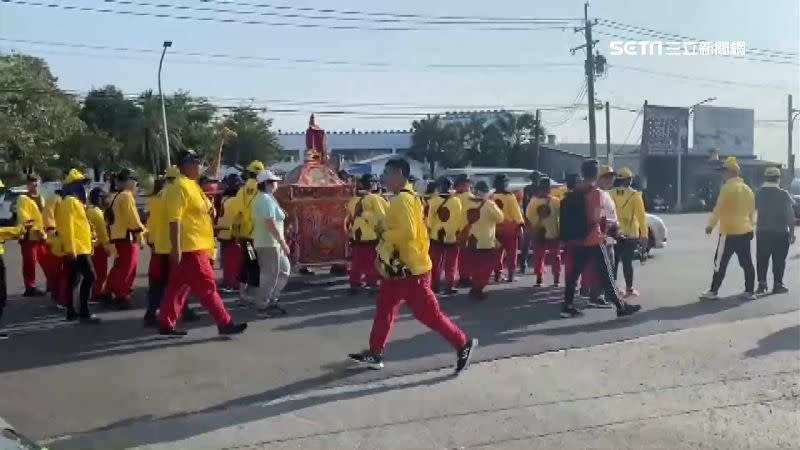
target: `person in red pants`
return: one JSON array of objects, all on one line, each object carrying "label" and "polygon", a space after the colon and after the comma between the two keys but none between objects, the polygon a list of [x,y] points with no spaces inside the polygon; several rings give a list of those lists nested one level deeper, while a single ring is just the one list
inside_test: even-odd
[{"label": "person in red pants", "polygon": [[26,297],[32,297],[44,295],[44,293],[36,287],[36,265],[39,264],[48,279],[48,289],[51,288],[46,263],[45,259],[46,245],[46,238],[42,213],[44,202],[39,191],[39,177],[30,173],[27,177],[27,192],[19,196],[17,202],[17,212],[18,224],[23,230],[23,235],[20,244],[22,259],[22,273],[25,290],[22,296]]},{"label": "person in red pants", "polygon": [[502,223],[504,217],[503,213],[496,203],[490,199],[490,189],[487,183],[479,180],[475,187],[476,196],[462,207],[466,212],[467,224],[462,231],[462,240],[466,242],[466,247],[469,254],[468,261],[472,286],[470,295],[479,300],[485,300],[489,295],[483,290],[488,283],[497,261],[497,254],[496,231],[498,224]]},{"label": "person in red pants", "polygon": [[95,273],[95,281],[93,285],[91,297],[91,302],[108,302],[110,298],[105,285],[108,273],[108,258],[116,255],[114,247],[110,243],[107,225],[105,221],[103,210],[104,194],[102,188],[96,187],[91,190],[88,197],[88,205],[86,209],[87,218],[91,226],[95,239],[93,245],[92,263]]},{"label": "person in red pants", "polygon": [[129,169],[122,169],[116,176],[116,187],[120,190],[111,196],[108,212],[108,223],[110,230],[110,240],[114,244],[117,255],[108,276],[108,289],[113,297],[113,303],[116,308],[121,310],[130,308],[132,287],[136,274],[139,249],[145,228],[140,219],[134,196],[137,180],[133,171]]},{"label": "person in red pants", "polygon": [[215,320],[220,335],[240,334],[247,328],[247,324],[234,322],[224,305],[217,289],[210,257],[215,247],[212,216],[213,207],[197,182],[200,170],[200,159],[193,151],[181,151],[178,160],[181,174],[165,192],[164,210],[169,232],[171,273],[159,308],[158,319],[158,333],[163,336],[180,337],[185,336],[187,332],[174,328],[180,313],[183,309],[188,293],[195,295]]},{"label": "person in red pants", "polygon": [[[442,177],[437,184],[438,193],[431,198],[429,206],[429,214],[427,220],[430,238],[430,254],[433,266],[432,273],[432,284],[434,292],[450,295],[457,293],[454,287],[457,264],[459,255],[458,236],[459,229],[461,225],[462,207],[460,199],[451,193],[453,182],[448,177]],[[445,282],[444,290],[441,289],[440,282],[442,272],[444,272]]]},{"label": "person in red pants", "polygon": [[232,174],[224,179],[224,189],[220,205],[217,223],[215,229],[218,233],[217,237],[220,244],[223,274],[221,292],[228,294],[236,292],[239,287],[239,279],[242,262],[242,249],[235,232],[233,223],[236,210],[233,204],[237,193],[243,184],[242,178],[236,174]]},{"label": "person in red pants", "polygon": [[350,236],[351,262],[349,273],[350,295],[357,295],[362,286],[362,279],[368,288],[373,289],[377,288],[379,278],[375,264],[377,259],[376,246],[378,242],[378,232],[383,223],[386,211],[379,195],[374,193],[377,182],[371,174],[365,174],[359,179],[357,195],[350,199],[347,205],[347,225]]},{"label": "person in red pants", "polygon": [[530,235],[532,235],[534,240],[533,266],[536,277],[536,286],[540,287],[543,282],[543,275],[546,255],[549,255],[555,287],[559,287],[561,268],[561,247],[559,239],[559,212],[560,204],[559,199],[551,195],[551,181],[547,176],[540,179],[536,194],[529,202],[525,213]]},{"label": "person in red pants", "polygon": [[[456,177],[454,181],[454,186],[455,192],[454,197],[459,199],[462,206],[462,213],[460,221],[462,229],[467,223],[465,215],[465,206],[475,197],[472,193],[472,183],[469,177],[465,174],[461,174]],[[468,252],[465,246],[465,242],[459,242],[459,253],[457,259],[457,264],[459,279],[457,286],[463,288],[470,287],[470,264],[467,263],[468,256]]]},{"label": "person in red pants", "polygon": [[513,282],[516,271],[520,237],[524,222],[519,202],[515,194],[508,191],[509,179],[507,175],[502,174],[495,177],[494,184],[495,191],[493,199],[504,215],[504,221],[496,226],[497,238],[499,245],[497,253],[497,263],[495,271],[495,282],[499,282],[501,278],[502,267],[506,267],[508,274],[506,281]]},{"label": "person in red pants", "polygon": [[410,168],[408,161],[399,158],[390,160],[385,164],[384,177],[385,184],[395,195],[391,201],[378,247],[378,266],[383,278],[379,289],[375,315],[369,341],[369,349],[359,353],[350,354],[349,358],[373,369],[383,368],[385,346],[401,302],[405,300],[415,318],[444,337],[457,352],[456,374],[468,367],[478,343],[477,339],[469,339],[440,309],[438,300],[431,288],[430,273],[432,265],[429,255],[429,242],[422,206],[409,182]]},{"label": "person in red pants", "polygon": [[47,246],[44,252],[42,260],[44,264],[44,270],[49,282],[51,296],[57,308],[61,309],[65,307],[68,302],[67,296],[68,282],[63,257],[63,246],[58,235],[56,219],[56,213],[63,198],[63,192],[59,189],[51,194],[45,201],[45,207],[42,215],[45,228]]}]

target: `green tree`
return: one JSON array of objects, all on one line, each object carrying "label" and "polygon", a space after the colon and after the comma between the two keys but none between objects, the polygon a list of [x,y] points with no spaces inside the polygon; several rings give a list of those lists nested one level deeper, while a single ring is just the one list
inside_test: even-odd
[{"label": "green tree", "polygon": [[459,127],[455,124],[445,124],[438,115],[412,122],[412,139],[410,151],[411,158],[428,163],[430,176],[434,176],[438,164],[446,165],[460,162],[460,151],[462,147],[459,143]]},{"label": "green tree", "polygon": [[[283,152],[275,132],[271,131],[272,121],[263,118],[256,111],[251,108],[243,106],[232,110],[222,121],[221,125],[228,128],[236,133],[237,137],[233,139],[223,147],[223,163],[229,165],[245,165],[254,160],[267,161],[275,161],[281,159]],[[217,136],[222,135],[218,131]]]}]

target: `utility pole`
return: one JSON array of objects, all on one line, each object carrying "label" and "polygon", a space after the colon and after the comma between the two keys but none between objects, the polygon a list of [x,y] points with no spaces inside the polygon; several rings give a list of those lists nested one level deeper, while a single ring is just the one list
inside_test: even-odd
[{"label": "utility pole", "polygon": [[540,165],[540,155],[541,123],[541,110],[537,109],[535,113],[534,143],[535,155],[536,153],[535,169],[539,171]]},{"label": "utility pole", "polygon": [[793,109],[793,98],[791,94],[788,97],[788,108],[787,108],[788,132],[787,161],[788,179],[786,187],[789,188],[795,176],[795,156],[793,152],[793,125],[794,119],[798,116],[794,113],[800,113],[799,109]]},{"label": "utility pole", "polygon": [[169,143],[168,125],[166,115],[165,102],[162,89],[161,76],[164,58],[168,48],[172,46],[172,41],[163,41],[163,48],[158,68],[158,87],[161,107],[165,145],[166,163],[167,167],[171,167],[171,161]]},{"label": "utility pole", "polygon": [[605,108],[605,114],[606,136],[606,157],[607,165],[613,167],[613,153],[611,147],[611,142],[610,119],[610,106],[608,101],[606,101],[604,106]]},{"label": "utility pole", "polygon": [[586,53],[585,66],[585,73],[587,82],[589,135],[590,145],[590,157],[595,160],[597,156],[596,122],[595,115],[595,91],[594,87],[595,77],[595,63],[594,46],[598,41],[592,39],[592,27],[598,20],[590,21],[588,17],[588,8],[589,4],[587,1],[584,6],[584,16],[585,22],[584,27],[579,27],[574,29],[575,32],[584,31],[585,44],[570,49],[570,53],[574,55],[575,51],[584,48]]}]

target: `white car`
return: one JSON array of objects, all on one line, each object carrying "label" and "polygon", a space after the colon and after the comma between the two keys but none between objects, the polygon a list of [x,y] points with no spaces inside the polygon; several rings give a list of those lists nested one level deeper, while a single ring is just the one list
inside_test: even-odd
[{"label": "white car", "polygon": [[658,249],[666,247],[667,235],[667,228],[662,219],[657,216],[648,213],[647,218],[649,231],[647,252],[654,248]]}]

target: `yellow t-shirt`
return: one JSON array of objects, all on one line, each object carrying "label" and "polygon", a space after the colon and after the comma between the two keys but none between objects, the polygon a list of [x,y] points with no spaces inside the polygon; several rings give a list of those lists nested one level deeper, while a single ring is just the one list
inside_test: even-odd
[{"label": "yellow t-shirt", "polygon": [[377,241],[379,231],[383,225],[386,211],[379,195],[371,193],[352,197],[348,202],[347,206],[348,222],[351,240],[358,242],[372,242]]},{"label": "yellow t-shirt", "polygon": [[57,211],[62,200],[62,197],[56,193],[54,193],[45,200],[45,208],[43,212],[43,224],[44,224],[47,236],[46,240],[52,254],[56,256],[63,256],[62,247],[59,238],[59,234],[57,230]]},{"label": "yellow t-shirt", "polygon": [[492,249],[496,247],[496,226],[503,222],[504,216],[501,210],[493,200],[485,200],[477,198],[472,198],[464,208],[466,215],[469,209],[479,209],[479,217],[477,221],[470,226],[467,241],[467,247],[477,249]]},{"label": "yellow t-shirt", "polygon": [[719,233],[725,235],[735,235],[751,233],[754,229],[755,201],[753,192],[744,182],[741,178],[737,177],[726,181],[721,190],[718,199],[707,226],[712,229],[719,222]]},{"label": "yellow t-shirt", "polygon": [[91,205],[86,208],[86,215],[96,238],[95,246],[106,245],[109,243],[109,235],[103,212],[98,206]]},{"label": "yellow t-shirt", "polygon": [[379,261],[378,265],[379,269],[384,276],[389,276],[386,265],[396,266],[398,264],[405,267],[414,275],[425,274],[431,270],[432,264],[429,254],[429,242],[426,227],[423,216],[423,209],[421,201],[417,198],[412,186],[409,184],[392,199],[385,220],[385,227],[378,246]]},{"label": "yellow t-shirt", "polygon": [[109,225],[110,229],[110,238],[112,241],[125,239],[129,239],[143,232],[145,228],[140,219],[133,194],[129,191],[125,190],[111,195],[111,207],[114,217],[113,223]]},{"label": "yellow t-shirt", "polygon": [[218,219],[217,223],[218,235],[218,240],[230,240],[236,238],[232,230],[235,211],[234,202],[235,204],[235,197],[231,196],[223,196],[221,203],[222,213]]},{"label": "yellow t-shirt", "polygon": [[213,207],[197,182],[181,175],[170,188],[165,189],[164,200],[164,209],[167,223],[180,222],[180,252],[207,251],[211,255],[215,247],[213,231],[212,216]]},{"label": "yellow t-shirt", "polygon": [[147,224],[149,240],[153,248],[154,254],[169,254],[171,250],[171,245],[169,235],[169,226],[166,219],[165,212],[165,197],[170,189],[174,189],[174,184],[170,183],[165,185],[159,193],[151,197],[149,204],[149,208]]},{"label": "yellow t-shirt", "polygon": [[[540,236],[541,230],[544,230],[544,238],[548,240],[557,240],[559,237],[559,222],[560,200],[553,196],[545,198],[539,197],[533,197],[528,204],[526,211],[526,218],[533,229],[536,236]],[[539,208],[545,206],[549,207],[549,214],[544,217],[540,217]]]},{"label": "yellow t-shirt", "polygon": [[63,198],[57,209],[56,216],[56,222],[58,225],[59,237],[62,247],[63,254],[86,255],[91,255],[93,250],[91,227],[87,217],[85,206],[77,199],[71,195]]},{"label": "yellow t-shirt", "polygon": [[463,225],[463,214],[461,201],[456,195],[443,194],[439,194],[430,199],[429,211],[427,222],[431,240],[448,244],[453,244],[457,242],[458,234]]},{"label": "yellow t-shirt", "polygon": [[44,208],[44,203],[41,196],[31,197],[26,194],[18,196],[17,205],[17,209],[18,225],[27,230],[26,234],[26,238],[32,241],[39,241],[45,239],[45,233],[42,211]]},{"label": "yellow t-shirt", "polygon": [[248,179],[243,187],[240,188],[236,195],[235,200],[232,204],[234,217],[233,220],[232,233],[240,239],[253,240],[253,224],[251,214],[251,206],[258,192],[256,179]]}]

